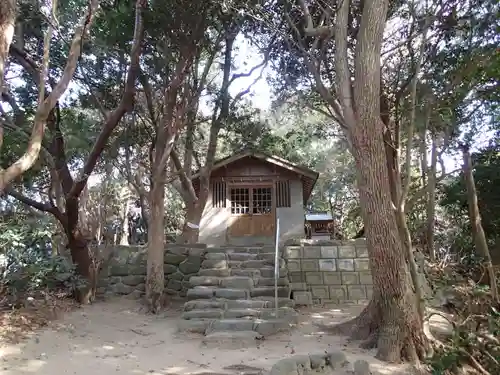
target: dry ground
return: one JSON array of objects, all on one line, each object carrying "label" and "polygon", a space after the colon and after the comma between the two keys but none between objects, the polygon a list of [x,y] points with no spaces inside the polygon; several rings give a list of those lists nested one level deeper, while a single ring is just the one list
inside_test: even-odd
[{"label": "dry ground", "polygon": [[361,350],[354,344],[348,344],[344,338],[324,334],[311,323],[318,320],[327,323],[339,322],[356,314],[361,310],[362,306],[349,306],[332,309],[301,309],[301,323],[290,333],[277,335],[263,341],[259,347],[231,350],[202,347],[200,336],[177,333],[176,324],[180,314],[180,305],[173,305],[161,316],[146,315],[137,302],[125,299],[114,299],[77,309],[54,321],[44,328],[39,328],[19,344],[3,342],[0,347],[0,375],[22,375],[26,374],[49,375],[57,374],[96,375],[122,374],[127,375],[158,374],[193,374],[236,373],[229,370],[227,366],[244,365],[267,370],[280,359],[295,354],[320,353],[334,351],[344,351],[352,363],[357,359],[365,359],[381,374],[407,374],[403,366],[390,366],[373,359],[374,352]]}]

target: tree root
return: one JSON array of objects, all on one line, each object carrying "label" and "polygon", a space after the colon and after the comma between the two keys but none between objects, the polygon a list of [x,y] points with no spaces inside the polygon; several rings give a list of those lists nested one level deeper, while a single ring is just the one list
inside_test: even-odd
[{"label": "tree root", "polygon": [[358,317],[327,329],[329,333],[338,334],[348,336],[350,340],[361,341],[360,346],[366,349],[378,348],[376,358],[393,363],[399,363],[403,361],[418,363],[428,356],[431,346],[425,334],[417,312],[400,303],[381,304],[376,301],[372,300],[366,308],[362,311]]}]

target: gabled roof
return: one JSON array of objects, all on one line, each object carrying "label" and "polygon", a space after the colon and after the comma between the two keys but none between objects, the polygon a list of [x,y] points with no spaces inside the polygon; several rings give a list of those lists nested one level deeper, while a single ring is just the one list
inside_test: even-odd
[{"label": "gabled roof", "polygon": [[[212,172],[220,168],[228,165],[247,157],[252,157],[288,170],[302,176],[304,191],[304,203],[307,201],[319,176],[319,173],[309,168],[291,162],[276,156],[267,154],[262,152],[251,149],[245,149],[240,152],[225,158],[217,160],[213,165]],[[193,180],[197,179],[200,174],[198,171],[191,176]]]}]

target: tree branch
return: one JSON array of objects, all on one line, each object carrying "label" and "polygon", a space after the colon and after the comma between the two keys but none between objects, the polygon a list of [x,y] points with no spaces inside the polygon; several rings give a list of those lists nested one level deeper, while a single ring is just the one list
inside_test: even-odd
[{"label": "tree branch", "polygon": [[144,29],[143,11],[147,4],[146,0],[136,0],[136,7],[135,25],[133,41],[130,56],[131,62],[128,69],[126,82],[123,95],[118,106],[109,116],[104,125],[102,130],[87,159],[80,176],[70,191],[69,196],[76,197],[82,192],[87,182],[89,177],[94,169],[101,154],[110,136],[126,112],[130,110],[133,105],[135,93],[135,84],[139,69],[139,63],[142,50],[142,44]]},{"label": "tree branch", "polygon": [[63,74],[61,78],[49,95],[45,98],[45,78],[48,67],[48,51],[50,43],[50,37],[52,28],[50,27],[45,39],[44,54],[44,62],[41,71],[38,72],[39,80],[39,104],[35,116],[34,124],[26,152],[15,162],[5,170],[0,170],[0,191],[4,189],[13,179],[20,175],[33,166],[39,155],[44,135],[47,118],[59,99],[66,90],[74,74],[79,56],[81,52],[82,40],[91,25],[99,4],[99,0],[90,0],[89,7],[87,14],[82,19],[79,26],[75,32],[69,54]]}]

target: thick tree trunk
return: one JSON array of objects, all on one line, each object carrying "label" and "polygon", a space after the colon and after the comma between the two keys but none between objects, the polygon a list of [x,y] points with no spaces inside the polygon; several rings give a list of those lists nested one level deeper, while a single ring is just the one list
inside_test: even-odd
[{"label": "thick tree trunk", "polygon": [[199,227],[201,220],[203,207],[205,206],[200,204],[200,200],[195,204],[191,203],[187,205],[186,209],[185,220],[183,227],[182,232],[177,241],[178,243],[182,243],[187,244],[197,243],[199,239]]},{"label": "thick tree trunk", "polygon": [[95,298],[98,276],[99,266],[98,255],[95,250],[90,247],[90,238],[81,233],[79,229],[76,229],[67,234],[68,238],[68,247],[71,253],[72,260],[76,267],[77,274],[84,279],[86,285],[78,286],[75,291],[75,296],[78,302],[82,304],[90,304]]},{"label": "thick tree trunk", "polygon": [[120,242],[119,240],[120,245],[129,245],[129,202],[125,202],[124,212],[124,216],[122,217],[122,221],[120,237]]},{"label": "thick tree trunk", "polygon": [[427,192],[428,198],[426,210],[427,221],[426,230],[426,245],[428,253],[432,261],[436,261],[436,254],[434,242],[435,218],[435,210],[436,188],[436,181],[437,159],[437,135],[433,135],[431,150],[431,164],[430,169],[428,173],[428,183]]},{"label": "thick tree trunk", "polygon": [[488,274],[488,280],[490,285],[492,297],[497,304],[500,302],[499,298],[495,272],[492,263],[491,257],[486,238],[481,222],[481,218],[479,210],[477,195],[473,174],[471,156],[467,145],[462,146],[463,156],[463,173],[465,178],[465,182],[467,190],[467,198],[469,209],[469,214],[472,230],[472,234],[477,252],[483,258]]},{"label": "thick tree trunk", "polygon": [[[353,130],[353,152],[357,166],[357,180],[360,197],[361,209],[364,220],[374,286],[374,294],[370,303],[360,316],[351,321],[338,326],[337,330],[343,333],[350,332],[353,338],[366,340],[365,346],[378,346],[377,358],[391,362],[399,362],[403,360],[417,361],[424,356],[426,339],[423,330],[423,326],[417,310],[415,296],[411,289],[406,272],[405,258],[392,205],[390,184],[387,178],[388,173],[385,155],[382,124],[363,124]],[[380,121],[376,116],[370,121]]]},{"label": "thick tree trunk", "polygon": [[[157,313],[161,310],[163,304],[164,281],[163,258],[165,237],[164,232],[164,183],[153,184],[150,194],[150,220],[148,224],[148,244],[147,267],[146,294],[146,298],[150,312]],[[164,174],[161,175],[160,178],[165,178]]]}]

